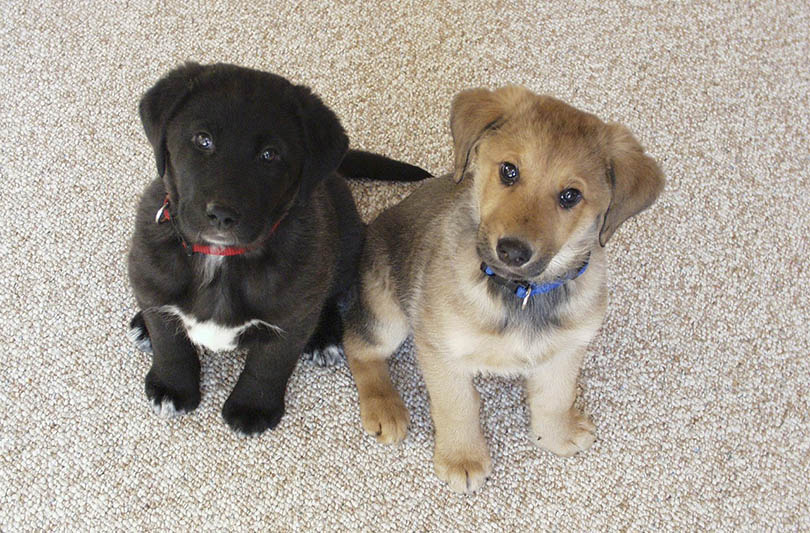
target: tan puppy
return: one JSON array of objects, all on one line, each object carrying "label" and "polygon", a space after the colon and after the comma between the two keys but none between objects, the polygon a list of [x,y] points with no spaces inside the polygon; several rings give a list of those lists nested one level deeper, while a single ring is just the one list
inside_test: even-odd
[{"label": "tan puppy", "polygon": [[603,321],[606,305],[604,245],[621,223],[651,205],[665,184],[661,171],[624,126],[605,123],[558,100],[515,86],[492,91],[480,89],[461,92],[454,100],[450,114],[456,161],[453,175],[429,181],[400,204],[382,213],[370,226],[361,263],[359,295],[349,314],[344,342],[350,367],[357,383],[363,427],[381,442],[392,443],[405,438],[409,413],[390,381],[386,360],[411,332],[430,398],[435,431],[434,463],[437,475],[459,493],[478,490],[491,471],[491,461],[479,421],[479,396],[471,381],[476,373],[524,375],[527,381],[532,435],[537,445],[564,457],[589,448],[594,441],[594,424],[574,407],[577,378],[587,347]]}]

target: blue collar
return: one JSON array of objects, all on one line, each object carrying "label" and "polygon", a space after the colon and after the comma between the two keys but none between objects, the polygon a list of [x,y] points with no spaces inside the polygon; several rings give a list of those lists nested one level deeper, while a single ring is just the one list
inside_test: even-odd
[{"label": "blue collar", "polygon": [[489,279],[498,284],[508,288],[518,298],[523,299],[522,306],[524,309],[530,297],[537,294],[546,294],[560,287],[569,281],[575,279],[583,274],[587,269],[589,262],[588,258],[578,271],[572,275],[564,277],[549,283],[539,284],[527,281],[515,281],[504,278],[496,274],[489,266],[482,262],[480,268]]}]

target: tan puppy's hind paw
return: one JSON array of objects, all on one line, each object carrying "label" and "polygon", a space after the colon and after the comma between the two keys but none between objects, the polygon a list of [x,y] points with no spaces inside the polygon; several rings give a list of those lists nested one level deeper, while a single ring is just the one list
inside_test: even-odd
[{"label": "tan puppy's hind paw", "polygon": [[488,478],[492,470],[490,458],[486,450],[480,454],[471,453],[465,454],[452,453],[448,454],[437,453],[434,457],[434,465],[437,476],[448,484],[453,491],[460,493],[472,493],[478,490]]},{"label": "tan puppy's hind paw", "polygon": [[573,408],[562,415],[536,416],[532,423],[532,432],[536,445],[551,452],[564,457],[570,457],[577,453],[589,449],[595,440],[595,427],[588,417],[577,410]]},{"label": "tan puppy's hind paw", "polygon": [[383,396],[373,396],[365,398],[360,401],[362,425],[367,432],[375,436],[379,442],[386,444],[398,443],[406,437],[409,420],[409,414],[402,400],[397,394]]}]

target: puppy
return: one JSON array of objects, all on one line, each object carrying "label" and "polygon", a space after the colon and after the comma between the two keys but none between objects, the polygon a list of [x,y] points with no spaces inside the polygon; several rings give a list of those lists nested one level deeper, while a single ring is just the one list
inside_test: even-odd
[{"label": "puppy", "polygon": [[[141,348],[154,352],[152,365],[145,379],[145,392],[157,414],[172,415],[193,411],[200,402],[200,368],[197,346],[217,351],[246,348],[246,365],[221,412],[232,429],[250,436],[276,426],[283,414],[286,383],[303,351],[322,359],[337,356],[343,328],[338,306],[355,276],[364,230],[346,181],[335,173],[347,152],[348,139],[336,116],[309,89],[272,74],[224,64],[204,66],[190,62],[170,72],[145,94],[139,108],[146,135],[153,147],[159,176],[145,189],[137,211],[136,227],[129,255],[129,277],[140,311],[133,320],[131,335]],[[341,168],[349,176],[358,168],[365,177],[396,176],[399,180],[420,179],[430,175],[421,169],[371,154],[353,152]]]},{"label": "puppy", "polygon": [[426,183],[400,204],[382,213],[369,227],[360,266],[358,297],[348,313],[344,347],[358,389],[362,426],[383,443],[399,442],[406,434],[409,414],[389,378],[386,360],[410,332],[428,390],[435,431],[435,473],[456,492],[473,492],[481,486],[491,471],[491,461],[479,422],[479,396],[471,381],[476,373],[526,376],[532,436],[537,445],[559,455],[570,456],[594,443],[594,425],[574,405],[578,373],[587,347],[605,317],[606,301],[604,246],[622,222],[651,205],[664,186],[663,173],[624,126],[605,123],[558,100],[514,86],[492,91],[479,89],[462,92],[454,100],[450,116],[456,162],[453,174]]}]

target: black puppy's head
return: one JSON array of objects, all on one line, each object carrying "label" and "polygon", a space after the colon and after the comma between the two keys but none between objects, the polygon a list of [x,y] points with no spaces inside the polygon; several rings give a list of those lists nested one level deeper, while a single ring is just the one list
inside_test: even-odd
[{"label": "black puppy's head", "polygon": [[336,116],[306,87],[293,85],[284,78],[268,73],[225,64],[205,65],[187,63],[169,73],[146,93],[139,104],[140,114],[146,134],[154,149],[158,173],[162,177],[172,203],[172,214],[185,238],[192,242],[206,242],[220,246],[245,245],[260,242],[292,203],[305,200],[317,182],[336,170],[346,152],[349,142]]}]

